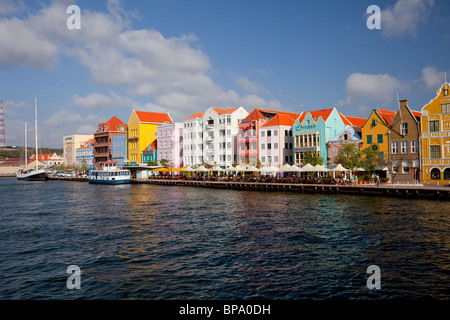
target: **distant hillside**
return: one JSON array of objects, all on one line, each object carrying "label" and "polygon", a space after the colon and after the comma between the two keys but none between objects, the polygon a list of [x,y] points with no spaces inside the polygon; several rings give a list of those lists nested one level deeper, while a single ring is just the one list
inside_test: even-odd
[{"label": "distant hillside", "polygon": [[[24,156],[24,148],[15,148],[4,147],[0,148],[0,159],[11,158],[23,158]],[[38,154],[51,154],[55,153],[58,155],[62,155],[63,153],[63,149],[43,148],[39,148],[38,152],[40,153]],[[28,149],[28,157],[31,157],[34,153],[35,155],[35,148],[31,147],[26,149]]]}]

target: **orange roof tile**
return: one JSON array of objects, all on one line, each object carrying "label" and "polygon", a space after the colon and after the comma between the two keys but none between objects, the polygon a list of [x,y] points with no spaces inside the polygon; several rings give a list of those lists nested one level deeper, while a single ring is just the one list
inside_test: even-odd
[{"label": "orange roof tile", "polygon": [[230,114],[237,110],[240,107],[236,107],[234,108],[230,108],[226,109],[220,108],[211,108],[219,114]]},{"label": "orange roof tile", "polygon": [[[355,126],[364,126],[364,125],[367,120],[366,118],[362,118],[349,116],[344,116],[350,123],[350,125]],[[346,124],[344,120],[344,124],[348,125]]]},{"label": "orange roof tile", "polygon": [[[105,127],[105,132],[114,131],[119,131],[118,125],[123,125],[127,126],[126,124],[121,121],[121,120],[114,116],[106,122],[104,123],[100,123],[98,127],[103,126]],[[100,132],[97,129],[96,133]]]},{"label": "orange roof tile", "polygon": [[281,126],[293,126],[294,123],[296,118],[292,118],[292,117],[286,114],[277,114],[277,115],[270,119],[268,122],[261,126],[262,127]]},{"label": "orange roof tile", "polygon": [[160,124],[164,123],[166,121],[170,123],[174,123],[173,122],[169,114],[167,113],[148,112],[144,111],[135,111],[136,116],[137,116],[141,123],[142,122],[149,123]]},{"label": "orange roof tile", "polygon": [[387,124],[391,124],[394,119],[396,115],[396,112],[394,111],[387,110],[376,108],[377,112]]},{"label": "orange roof tile", "polygon": [[265,118],[263,114],[264,113],[273,113],[274,115],[279,114],[284,114],[296,119],[297,118],[301,115],[297,113],[286,112],[284,111],[276,111],[274,110],[260,109],[257,108],[253,110],[244,120],[256,120],[263,119]]},{"label": "orange roof tile", "polygon": [[310,113],[312,118],[317,121],[321,116],[324,121],[326,121],[327,120],[333,109],[334,108],[327,108],[329,109],[324,109],[311,111],[305,112],[300,116],[299,121],[299,122],[303,121],[307,113]]},{"label": "orange roof tile", "polygon": [[203,117],[204,113],[205,112],[198,112],[186,118],[185,117],[185,121],[187,119],[195,118],[199,118]]}]

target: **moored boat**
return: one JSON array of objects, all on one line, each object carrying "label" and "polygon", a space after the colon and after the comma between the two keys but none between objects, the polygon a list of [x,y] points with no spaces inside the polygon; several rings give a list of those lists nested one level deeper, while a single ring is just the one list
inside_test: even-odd
[{"label": "moored boat", "polygon": [[100,162],[100,168],[89,171],[88,179],[89,183],[112,184],[125,184],[130,183],[130,172],[128,169],[124,169],[117,166],[118,162],[114,161],[107,161],[105,162]]}]

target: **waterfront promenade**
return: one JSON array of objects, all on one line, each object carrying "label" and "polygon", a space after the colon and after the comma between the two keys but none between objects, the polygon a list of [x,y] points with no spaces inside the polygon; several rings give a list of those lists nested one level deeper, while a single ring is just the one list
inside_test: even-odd
[{"label": "waterfront promenade", "polygon": [[[253,191],[270,191],[327,194],[340,194],[361,195],[382,196],[418,199],[427,199],[450,200],[450,186],[425,185],[419,184],[415,185],[382,184],[378,186],[374,184],[364,184],[360,185],[346,184],[325,184],[303,183],[265,182],[227,181],[202,181],[178,179],[132,179],[131,183],[136,184],[147,184],[171,186],[185,186],[205,188],[225,189],[229,189]],[[50,177],[51,180],[58,180],[81,181],[87,182],[87,178],[67,177]]]}]

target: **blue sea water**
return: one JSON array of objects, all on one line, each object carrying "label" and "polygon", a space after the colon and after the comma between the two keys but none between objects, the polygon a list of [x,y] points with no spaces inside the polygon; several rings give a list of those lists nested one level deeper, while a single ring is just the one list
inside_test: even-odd
[{"label": "blue sea water", "polygon": [[[449,299],[450,260],[449,211],[447,202],[359,196],[223,190],[189,187],[144,185],[125,185],[111,186],[62,181],[26,182],[4,177],[0,182],[0,299],[150,299],[154,300],[185,299],[279,299],[286,300],[309,299],[422,299],[426,298]],[[377,265],[381,272],[381,289],[367,289],[366,282],[371,275],[366,272],[370,265]],[[81,289],[69,290],[67,269],[71,264],[80,267]]]}]

